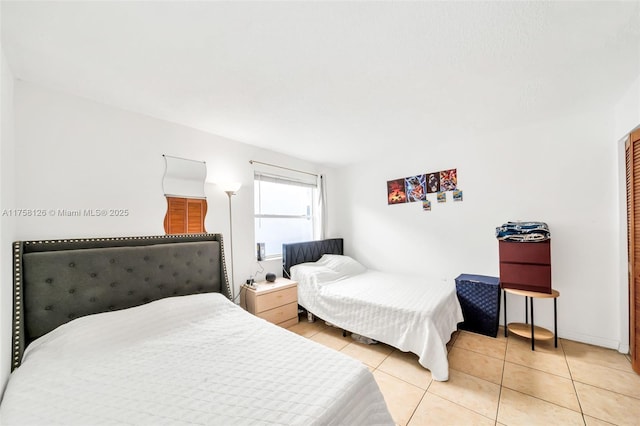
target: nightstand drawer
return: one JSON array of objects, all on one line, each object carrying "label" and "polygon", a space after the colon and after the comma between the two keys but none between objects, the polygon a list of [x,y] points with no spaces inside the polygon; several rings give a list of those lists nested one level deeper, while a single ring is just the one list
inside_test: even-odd
[{"label": "nightstand drawer", "polygon": [[295,303],[297,304],[297,285],[277,291],[275,291],[264,294],[258,294],[256,298],[255,313],[261,313],[286,304]]},{"label": "nightstand drawer", "polygon": [[547,265],[551,263],[550,250],[550,240],[540,242],[524,242],[526,243],[517,242],[499,241],[499,258],[500,262],[534,264],[538,264]]},{"label": "nightstand drawer", "polygon": [[545,293],[551,293],[551,266],[547,265],[517,264],[513,263],[500,263],[500,280],[502,288],[507,288],[524,290]]},{"label": "nightstand drawer", "polygon": [[292,319],[297,319],[298,311],[297,301],[293,302],[273,309],[258,313],[257,316],[275,324],[279,324]]}]

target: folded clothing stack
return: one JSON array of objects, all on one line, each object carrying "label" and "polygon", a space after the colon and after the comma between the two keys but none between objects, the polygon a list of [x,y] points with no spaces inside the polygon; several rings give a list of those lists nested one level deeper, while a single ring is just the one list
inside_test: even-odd
[{"label": "folded clothing stack", "polygon": [[496,238],[500,240],[518,242],[538,242],[550,239],[550,232],[547,224],[543,222],[508,222],[496,228]]}]

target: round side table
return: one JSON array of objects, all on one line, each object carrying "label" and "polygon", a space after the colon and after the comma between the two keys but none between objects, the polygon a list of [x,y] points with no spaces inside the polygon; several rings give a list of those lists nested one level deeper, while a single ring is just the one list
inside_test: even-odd
[{"label": "round side table", "polygon": [[[554,338],[554,344],[557,349],[557,299],[560,295],[558,291],[553,289],[551,293],[545,293],[530,291],[507,288],[503,288],[504,293],[504,311],[505,337],[511,332],[522,337],[531,339],[532,350],[535,350],[535,340],[546,340]],[[534,325],[534,317],[533,298],[553,298],[554,306],[554,331],[552,332],[545,328]],[[525,297],[525,323],[511,323],[507,324],[507,293]],[[531,322],[529,325],[528,317],[529,305],[531,313]]]}]

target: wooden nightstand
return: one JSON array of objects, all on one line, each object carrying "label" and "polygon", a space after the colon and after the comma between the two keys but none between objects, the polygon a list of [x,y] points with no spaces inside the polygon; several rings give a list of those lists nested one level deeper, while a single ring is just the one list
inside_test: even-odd
[{"label": "wooden nightstand", "polygon": [[249,312],[270,322],[286,328],[298,323],[297,282],[284,278],[277,278],[275,282],[271,283],[266,281],[262,281],[255,283],[255,289],[244,284],[241,292],[241,305]]}]

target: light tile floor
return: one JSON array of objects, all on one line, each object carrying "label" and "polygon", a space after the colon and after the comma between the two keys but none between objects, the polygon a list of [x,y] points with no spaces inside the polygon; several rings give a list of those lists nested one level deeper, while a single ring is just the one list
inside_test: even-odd
[{"label": "light tile floor", "polygon": [[448,345],[449,352],[450,376],[447,382],[432,381],[430,372],[419,365],[415,355],[402,352],[384,344],[364,345],[342,335],[342,330],[327,326],[321,319],[311,324],[301,317],[301,322],[289,328],[289,330],[355,358],[367,365],[372,372],[384,396],[392,416],[398,425],[574,425],[640,425],[640,376],[633,372],[629,357],[612,350],[562,339],[558,340],[558,348],[554,348],[553,341],[536,341],[536,351],[531,351],[530,340],[511,335],[506,339],[501,328],[497,338],[462,331],[454,333]]}]

